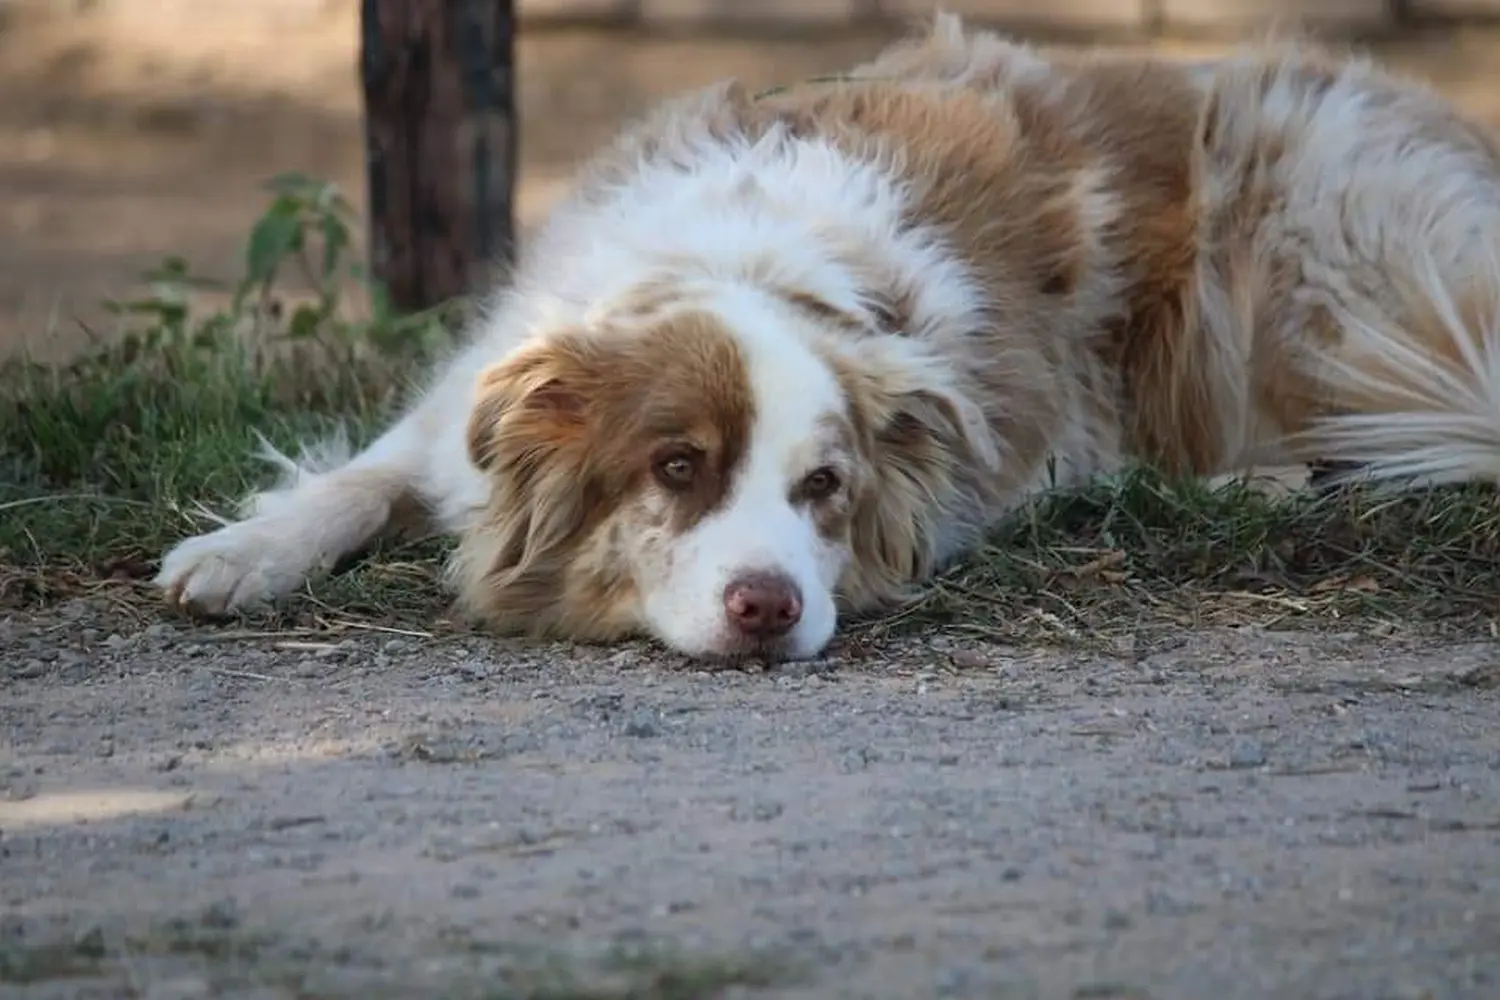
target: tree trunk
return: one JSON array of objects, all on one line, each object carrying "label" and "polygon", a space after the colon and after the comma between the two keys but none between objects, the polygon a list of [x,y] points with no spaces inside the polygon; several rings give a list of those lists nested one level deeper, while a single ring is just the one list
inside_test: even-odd
[{"label": "tree trunk", "polygon": [[415,312],[482,289],[497,268],[508,266],[514,255],[513,202],[517,152],[517,129],[514,94],[514,0],[362,0],[361,64],[366,124],[371,269],[397,310]]}]

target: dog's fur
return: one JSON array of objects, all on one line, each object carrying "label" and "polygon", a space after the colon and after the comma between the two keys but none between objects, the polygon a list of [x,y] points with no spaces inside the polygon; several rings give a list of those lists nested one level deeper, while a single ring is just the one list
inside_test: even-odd
[{"label": "dog's fur", "polygon": [[[755,96],[730,83],[660,107],[587,166],[471,339],[405,416],[362,453],[320,467],[291,464],[288,483],[252,498],[245,518],[168,552],[158,581],[174,601],[215,613],[287,594],[415,509],[460,538],[450,571],[462,608],[496,628],[603,641],[644,631],[689,654],[815,655],[833,636],[838,608],[872,609],[902,598],[1032,493],[1145,460],[1177,474],[1216,475],[1259,463],[1356,462],[1377,480],[1500,478],[1500,154],[1488,136],[1423,87],[1301,44],[1269,43],[1203,64],[1101,54],[1052,58],[940,15],[932,29],[842,77]],[[783,631],[748,634],[727,624],[730,590],[767,577],[779,582]]]}]

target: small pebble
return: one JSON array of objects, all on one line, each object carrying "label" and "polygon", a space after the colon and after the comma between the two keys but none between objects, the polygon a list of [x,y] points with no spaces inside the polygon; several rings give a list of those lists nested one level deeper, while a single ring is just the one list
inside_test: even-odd
[{"label": "small pebble", "polygon": [[637,738],[648,738],[660,736],[660,727],[651,712],[643,711],[637,713],[629,720],[624,728],[624,735]]},{"label": "small pebble", "polygon": [[768,822],[781,816],[784,811],[784,805],[780,802],[769,800],[757,800],[748,803],[736,802],[731,810],[731,818],[738,822]]},{"label": "small pebble", "polygon": [[32,658],[25,661],[11,668],[9,672],[11,677],[18,679],[29,679],[42,676],[46,671],[46,664],[39,659]]},{"label": "small pebble", "polygon": [[104,934],[101,928],[97,926],[91,926],[81,932],[74,940],[74,951],[81,957],[92,959],[102,959],[106,953],[106,944]]},{"label": "small pebble", "polygon": [[1261,742],[1246,739],[1236,742],[1229,753],[1229,767],[1236,769],[1253,768],[1263,766],[1267,761],[1267,753]]}]

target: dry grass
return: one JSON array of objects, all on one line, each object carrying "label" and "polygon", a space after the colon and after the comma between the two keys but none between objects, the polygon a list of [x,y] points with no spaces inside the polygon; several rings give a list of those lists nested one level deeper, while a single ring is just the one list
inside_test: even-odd
[{"label": "dry grass", "polygon": [[928,593],[881,628],[936,625],[1002,642],[1044,639],[1110,644],[1145,627],[1254,624],[1264,627],[1359,627],[1392,633],[1420,627],[1491,633],[1500,607],[1500,493],[1480,485],[1381,496],[1356,487],[1321,493],[1310,489],[1286,495],[1269,494],[1244,480],[1213,486],[1198,482],[1174,482],[1140,468],[1114,480],[1048,497],[1004,526],[972,560],[945,575]]}]

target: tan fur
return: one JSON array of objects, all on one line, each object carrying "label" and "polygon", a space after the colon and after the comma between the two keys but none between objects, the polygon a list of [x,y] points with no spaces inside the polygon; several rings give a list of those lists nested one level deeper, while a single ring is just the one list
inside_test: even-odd
[{"label": "tan fur", "polygon": [[853,485],[848,531],[854,557],[839,587],[846,605],[861,612],[910,596],[912,586],[939,569],[942,540],[973,511],[982,510],[993,486],[986,479],[995,474],[995,457],[976,444],[971,426],[986,418],[969,400],[943,391],[897,364],[885,369],[868,356],[857,360],[832,352],[825,357],[835,371],[850,403],[855,454],[860,458],[859,474]]}]

